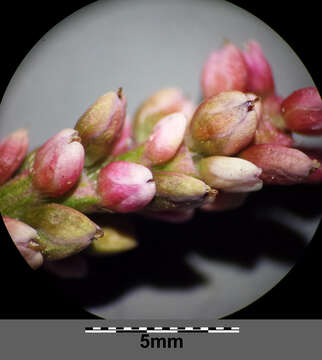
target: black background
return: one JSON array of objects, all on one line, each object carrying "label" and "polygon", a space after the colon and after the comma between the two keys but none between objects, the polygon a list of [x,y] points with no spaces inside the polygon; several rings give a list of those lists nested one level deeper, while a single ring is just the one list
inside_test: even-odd
[{"label": "black background", "polygon": [[[95,318],[64,297],[59,289],[48,283],[46,274],[41,270],[33,271],[22,261],[1,223],[0,258],[0,279],[1,283],[0,292],[1,303],[0,310],[0,318],[12,319],[17,318],[41,318],[45,319],[64,318]],[[322,296],[320,292],[321,277],[320,262],[322,231],[321,226],[308,248],[304,252],[298,263],[284,279],[273,289],[256,302],[244,309],[230,316],[230,318],[281,319],[293,318],[322,319]],[[2,2],[0,9],[2,16],[0,24],[1,38],[1,55],[2,61],[0,69],[1,81],[1,99],[7,86],[17,67],[31,48],[36,44],[39,39],[57,23],[80,8],[90,3],[90,1],[56,1],[54,2],[23,2],[19,4],[15,2]],[[278,33],[294,50],[308,69],[317,86],[321,89],[320,43],[320,24],[318,2],[312,1],[307,1],[299,6],[297,2],[279,1],[230,1],[242,7],[258,17]]]}]

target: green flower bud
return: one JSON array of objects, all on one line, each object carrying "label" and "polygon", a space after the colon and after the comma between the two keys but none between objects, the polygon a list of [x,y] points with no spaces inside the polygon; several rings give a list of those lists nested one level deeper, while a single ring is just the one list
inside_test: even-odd
[{"label": "green flower bud", "polygon": [[105,158],[112,150],[113,146],[121,131],[125,119],[126,111],[126,100],[121,88],[117,93],[111,91],[98,98],[95,103],[91,105],[85,113],[81,117],[76,124],[75,129],[78,130],[81,141],[85,149],[85,166],[88,167]]},{"label": "green flower bud", "polygon": [[162,210],[191,209],[198,207],[206,201],[208,197],[214,192],[211,188],[202,181],[193,177],[184,174],[172,172],[154,172],[153,176],[156,186],[156,196],[147,207],[147,209],[159,211]]},{"label": "green flower bud", "polygon": [[92,221],[87,217],[76,210],[60,204],[51,203],[30,208],[23,216],[22,220],[37,230],[38,236],[37,243],[39,244],[42,253],[47,260],[56,260],[64,258],[80,252],[88,246],[94,238],[102,235],[101,229]]},{"label": "green flower bud", "polygon": [[121,216],[117,215],[108,215],[108,216],[104,214],[104,216],[95,216],[95,221],[99,224],[101,229],[104,231],[104,235],[98,239],[95,239],[91,244],[88,249],[90,254],[96,256],[101,256],[124,252],[134,249],[138,244],[136,240],[134,224],[126,217]]}]

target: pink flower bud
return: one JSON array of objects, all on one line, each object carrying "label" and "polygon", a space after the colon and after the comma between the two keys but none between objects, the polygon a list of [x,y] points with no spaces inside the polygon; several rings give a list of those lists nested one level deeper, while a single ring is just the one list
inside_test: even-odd
[{"label": "pink flower bud", "polygon": [[187,123],[186,117],[181,113],[173,113],[163,118],[157,123],[153,129],[152,133],[149,138],[145,144],[144,151],[144,157],[153,165],[157,165],[168,161],[174,157],[181,144],[183,140],[186,129]]},{"label": "pink flower bud", "polygon": [[108,156],[113,146],[119,135],[125,119],[126,111],[126,98],[121,89],[117,92],[109,92],[98,98],[95,103],[91,105],[78,121],[75,128],[78,132],[86,152],[85,167],[90,166]]},{"label": "pink flower bud", "polygon": [[253,99],[253,95],[244,93],[237,91],[232,91],[228,92],[223,92],[202,102],[197,109],[194,115],[189,128],[190,132],[187,136],[188,145],[190,149],[201,154],[208,155],[233,155],[237,153],[249,144],[253,139],[257,125],[257,115],[254,107],[258,98]]},{"label": "pink flower bud", "polygon": [[98,178],[98,193],[101,198],[101,202],[102,206],[110,210],[122,213],[134,212],[139,210],[146,206],[153,198],[156,192],[156,188],[151,171],[149,169],[142,165],[125,161],[115,161],[105,166],[100,172]]},{"label": "pink flower bud", "polygon": [[32,241],[38,237],[37,231],[28,225],[22,222],[12,218],[5,216],[3,216],[4,223],[11,237],[17,248],[28,264],[31,267],[35,270],[40,267],[43,263],[43,257],[39,249],[37,249],[37,243]]},{"label": "pink flower bud", "polygon": [[23,129],[16,131],[4,139],[0,143],[0,186],[7,181],[19,167],[23,161],[28,151],[29,144],[29,140],[27,131]]},{"label": "pink flower bud", "polygon": [[261,119],[263,120],[260,120],[257,128],[255,134],[254,140],[254,144],[275,144],[290,147],[294,144],[294,141],[291,135],[285,133],[281,131],[277,128],[268,120],[267,120]]},{"label": "pink flower bud", "polygon": [[239,193],[231,193],[220,191],[214,201],[203,205],[199,208],[203,211],[210,212],[216,212],[232,210],[236,209],[240,207],[244,204],[246,199],[249,194],[247,192]]},{"label": "pink flower bud", "polygon": [[201,82],[203,93],[206,98],[213,96],[225,91],[237,90],[243,92],[247,90],[247,67],[242,53],[235,45],[228,43],[222,48],[210,54],[206,61],[202,71],[202,77]]},{"label": "pink flower bud", "polygon": [[261,96],[265,97],[270,95],[274,93],[275,87],[273,76],[270,64],[265,57],[262,51],[260,44],[252,40],[247,43],[246,49],[243,53],[245,61],[247,65],[248,71],[248,79],[247,90]]},{"label": "pink flower bud", "polygon": [[213,156],[202,159],[199,163],[199,170],[201,179],[205,181],[210,187],[222,190],[226,192],[246,192],[257,191],[261,189],[263,184],[259,177],[263,171],[251,162],[239,158],[220,156]]},{"label": "pink flower bud", "polygon": [[308,177],[306,178],[305,183],[316,184],[321,184],[322,182],[322,149],[300,147],[298,149],[306,154],[309,158],[315,162],[316,169],[310,173]]},{"label": "pink flower bud", "polygon": [[189,122],[194,112],[194,106],[192,102],[186,99],[182,91],[177,88],[166,88],[158,91],[148,98],[139,108],[135,115],[133,124],[134,132],[134,137],[137,144],[140,144],[147,140],[157,122],[166,116],[173,113],[180,112],[184,114]]},{"label": "pink flower bud", "polygon": [[311,171],[315,170],[316,165],[309,157],[299,150],[275,144],[263,144],[259,145],[254,145],[241,152],[240,157],[253,163],[262,169],[262,173],[260,177],[264,182],[266,184],[271,184],[290,185],[305,182]]},{"label": "pink flower bud", "polygon": [[111,152],[111,157],[116,157],[121,154],[129,150],[133,147],[132,132],[132,123],[130,117],[131,116],[126,116],[126,118],[122,129],[119,137],[115,143]]},{"label": "pink flower bud", "polygon": [[37,151],[33,171],[33,184],[38,190],[51,197],[58,197],[71,190],[78,180],[81,174],[84,164],[84,149],[80,142],[77,131],[73,129],[64,129],[50,139]]},{"label": "pink flower bud", "polygon": [[281,105],[281,111],[286,123],[287,128],[292,131],[303,134],[312,135],[322,135],[322,100],[316,87],[308,87],[295,91],[284,100]]}]

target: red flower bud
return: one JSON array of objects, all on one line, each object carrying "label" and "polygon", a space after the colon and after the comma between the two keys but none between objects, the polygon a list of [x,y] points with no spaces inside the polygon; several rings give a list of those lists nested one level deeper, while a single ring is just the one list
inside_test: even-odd
[{"label": "red flower bud", "polygon": [[243,53],[245,61],[247,65],[248,71],[248,77],[247,90],[261,96],[265,97],[271,95],[274,91],[275,88],[273,76],[270,64],[265,57],[263,53],[260,45],[255,41],[248,41],[246,49]]},{"label": "red flower bud", "polygon": [[242,152],[239,156],[253,163],[262,169],[262,173],[260,177],[264,182],[264,184],[269,184],[290,185],[305,182],[311,171],[315,171],[316,165],[309,157],[299,150],[274,144],[262,144],[260,145],[253,145]]},{"label": "red flower bud", "polygon": [[300,147],[298,149],[305,153],[310,159],[314,161],[316,166],[316,170],[311,172],[308,177],[307,177],[305,182],[307,183],[314,184],[322,183],[322,149]]},{"label": "red flower bud", "polygon": [[0,142],[0,186],[7,181],[19,167],[23,161],[28,151],[29,144],[29,140],[27,131],[22,129],[23,130],[18,130],[8,136]]},{"label": "red flower bud", "polygon": [[59,197],[68,191],[76,184],[81,174],[84,164],[84,149],[80,142],[77,131],[73,129],[64,129],[50,139],[37,151],[33,171],[33,185],[40,191],[51,197]]},{"label": "red flower bud", "polygon": [[205,97],[207,98],[218,94],[223,91],[238,90],[243,92],[247,90],[247,81],[248,77],[247,66],[242,52],[234,45],[229,43],[222,48],[210,54],[203,68],[202,75],[202,89]]},{"label": "red flower bud", "polygon": [[151,171],[143,165],[125,161],[115,161],[105,166],[100,172],[98,178],[98,193],[101,198],[101,202],[102,206],[110,210],[122,213],[134,212],[139,210],[146,206],[151,201],[155,194],[156,188]]},{"label": "red flower bud", "polygon": [[284,100],[281,105],[281,111],[286,123],[287,128],[292,131],[303,134],[312,135],[322,135],[322,100],[316,87],[308,87],[295,91]]}]

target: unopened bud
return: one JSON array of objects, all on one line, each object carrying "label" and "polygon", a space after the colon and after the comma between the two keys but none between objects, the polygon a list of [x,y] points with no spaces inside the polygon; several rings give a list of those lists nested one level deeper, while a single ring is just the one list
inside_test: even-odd
[{"label": "unopened bud", "polygon": [[316,184],[321,184],[322,182],[322,149],[314,148],[312,148],[300,147],[299,150],[303,152],[314,162],[315,166],[315,171],[312,171],[307,178],[306,177],[305,183]]},{"label": "unopened bud", "polygon": [[93,241],[90,250],[92,254],[98,255],[102,256],[103,255],[118,253],[125,252],[133,249],[138,246],[138,244],[135,238],[126,234],[124,234],[116,229],[112,227],[106,227],[101,228],[104,232],[103,237]]},{"label": "unopened bud", "polygon": [[216,190],[212,191],[209,186],[199,179],[179,173],[169,172],[154,172],[153,175],[156,186],[156,195],[152,202],[149,204],[147,209],[159,211],[162,210],[170,211],[180,209],[180,210],[187,209],[192,209],[200,206],[210,195],[215,196]]},{"label": "unopened bud", "polygon": [[140,144],[147,140],[157,122],[167,115],[177,112],[183,113],[189,122],[194,110],[193,104],[185,98],[181,90],[176,88],[166,88],[160,90],[151,96],[143,103],[135,114],[133,126],[134,128],[134,137],[137,143]]},{"label": "unopened bud", "polygon": [[6,182],[14,173],[19,167],[22,163],[28,151],[29,144],[29,140],[27,131],[23,129],[16,131],[2,140],[0,143],[0,185]]},{"label": "unopened bud", "polygon": [[92,165],[102,159],[108,156],[113,146],[119,135],[125,119],[126,109],[126,100],[121,88],[118,92],[109,92],[98,98],[94,104],[90,106],[86,112],[81,117],[76,124],[75,129],[78,130],[81,140],[86,152],[85,165],[87,167]]},{"label": "unopened bud", "polygon": [[254,108],[255,104],[258,99],[252,99],[252,96],[238,91],[233,91],[229,92],[223,92],[218,95],[203,101],[199,106],[194,115],[190,125],[190,133],[187,138],[188,144],[192,150],[205,155],[233,155],[237,153],[249,144],[253,139],[257,125],[257,116]]},{"label": "unopened bud", "polygon": [[28,225],[18,220],[9,217],[3,216],[4,223],[14,243],[21,254],[30,267],[34,269],[34,270],[40,267],[43,263],[43,257],[39,249],[37,249],[37,245],[36,241],[38,237],[37,231]]},{"label": "unopened bud", "polygon": [[201,83],[203,92],[205,97],[208,98],[223,92],[234,90],[242,91],[243,92],[247,90],[247,85],[248,75],[246,63],[242,53],[235,45],[228,43],[222,48],[210,54],[206,61],[202,71],[202,76]]},{"label": "unopened bud", "polygon": [[115,161],[105,166],[100,172],[98,176],[98,193],[101,198],[101,203],[103,207],[116,212],[124,213],[137,211],[146,206],[151,201],[155,194],[155,184],[150,170],[142,165],[125,161]]},{"label": "unopened bud", "polygon": [[51,203],[37,206],[28,209],[23,216],[23,220],[35,229],[36,229],[38,234],[37,243],[44,257],[48,260],[58,260],[78,253],[88,247],[93,239],[102,235],[101,229],[92,221],[89,218],[78,211],[63,205]]},{"label": "unopened bud", "polygon": [[281,105],[281,111],[288,129],[301,134],[312,135],[322,135],[322,99],[316,87],[308,87],[295,91],[284,100]]},{"label": "unopened bud", "polygon": [[88,249],[87,254],[95,256],[103,256],[121,253],[129,251],[137,247],[138,245],[136,238],[134,222],[129,219],[129,217],[117,214],[108,214],[110,215],[103,214],[93,216],[96,223],[100,226],[104,233],[102,237],[93,241]]},{"label": "unopened bud", "polygon": [[271,184],[290,185],[305,182],[310,173],[316,169],[316,165],[309,157],[299,150],[275,144],[262,144],[260,145],[253,145],[242,152],[239,156],[251,162],[262,169],[262,173],[260,177],[264,182],[264,184]]},{"label": "unopened bud", "polygon": [[247,43],[245,51],[243,53],[246,64],[247,64],[248,72],[247,90],[261,96],[265,97],[270,95],[274,93],[275,87],[273,76],[270,64],[265,57],[262,50],[260,44],[252,40]]},{"label": "unopened bud", "polygon": [[163,118],[157,123],[153,129],[152,133],[144,145],[144,151],[143,155],[152,166],[167,162],[174,157],[180,146],[183,141],[187,123],[186,117],[181,113],[173,113]]},{"label": "unopened bud", "polygon": [[125,161],[134,162],[149,167],[162,165],[175,157],[183,141],[187,127],[187,121],[185,117],[182,113],[173,113],[162,118],[154,127],[152,133],[146,141],[142,144],[137,146],[129,151],[114,158],[114,161]]},{"label": "unopened bud", "polygon": [[201,179],[205,181],[210,187],[229,192],[246,192],[257,191],[261,189],[263,184],[259,177],[261,174],[262,170],[250,162],[242,159],[232,157],[220,156],[214,156],[202,159],[199,163],[199,170]]},{"label": "unopened bud", "polygon": [[33,169],[33,185],[40,191],[50,197],[58,197],[69,191],[77,182],[81,174],[84,164],[84,149],[80,142],[77,131],[70,129],[64,129],[45,143],[36,153]]}]

